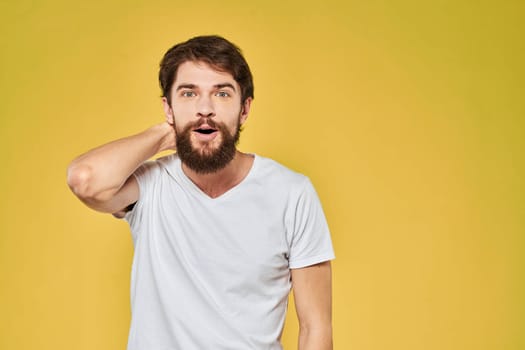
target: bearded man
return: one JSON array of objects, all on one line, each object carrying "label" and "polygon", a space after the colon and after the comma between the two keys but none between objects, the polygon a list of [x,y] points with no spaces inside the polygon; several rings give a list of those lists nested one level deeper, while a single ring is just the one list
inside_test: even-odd
[{"label": "bearded man", "polygon": [[[289,293],[292,289],[300,326],[299,349],[332,349],[331,302],[331,261],[334,257],[329,231],[318,197],[309,179],[267,158],[254,154],[243,153],[236,149],[241,127],[247,119],[254,96],[251,72],[239,48],[220,36],[200,36],[176,45],[167,51],[161,62],[159,76],[166,121],[137,134],[98,147],[76,158],[68,167],[68,184],[76,196],[89,207],[125,219],[130,225],[134,246],[131,286],[132,317],[127,350],[204,349],[282,349],[281,340]],[[153,161],[147,160],[165,149],[177,152]]]}]

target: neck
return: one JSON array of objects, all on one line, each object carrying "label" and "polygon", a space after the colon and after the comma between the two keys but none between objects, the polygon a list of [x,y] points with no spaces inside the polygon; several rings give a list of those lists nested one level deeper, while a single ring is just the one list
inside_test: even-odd
[{"label": "neck", "polygon": [[250,155],[236,151],[234,158],[222,169],[216,172],[205,174],[197,173],[182,163],[182,170],[202,191],[212,198],[218,197],[237,185],[246,177],[252,166],[254,157]]}]

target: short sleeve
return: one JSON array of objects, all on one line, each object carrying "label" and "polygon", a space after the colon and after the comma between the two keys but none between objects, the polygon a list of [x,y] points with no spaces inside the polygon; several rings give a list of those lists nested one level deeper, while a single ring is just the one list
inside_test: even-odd
[{"label": "short sleeve", "polygon": [[161,170],[157,161],[147,161],[137,168],[133,175],[136,179],[139,187],[139,198],[133,207],[133,209],[127,212],[124,217],[130,226],[133,234],[140,231],[140,227],[144,219],[144,204],[147,203],[152,195],[155,179],[159,176]]},{"label": "short sleeve", "polygon": [[312,184],[308,178],[305,178],[300,190],[290,202],[293,211],[292,216],[293,223],[291,229],[291,236],[288,240],[289,248],[289,268],[299,268],[334,259],[335,257],[328,226],[319,198]]}]

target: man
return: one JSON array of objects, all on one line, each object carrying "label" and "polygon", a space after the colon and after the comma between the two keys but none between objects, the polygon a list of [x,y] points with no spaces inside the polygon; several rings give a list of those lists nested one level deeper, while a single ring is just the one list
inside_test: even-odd
[{"label": "man", "polygon": [[[331,260],[334,256],[327,224],[316,193],[308,179],[267,158],[240,152],[236,148],[241,127],[247,119],[253,97],[252,74],[239,48],[219,36],[200,36],[174,46],[166,53],[161,63],[159,76],[166,121],[143,132],[96,148],[76,158],[68,168],[68,184],[81,201],[93,209],[125,218],[130,224],[135,248],[131,284],[132,318],[127,350],[202,349],[282,349],[280,342],[290,288],[293,288],[295,303],[300,325],[299,349],[332,349],[331,310]],[[159,152],[176,148],[177,153],[152,161],[146,161]]]}]

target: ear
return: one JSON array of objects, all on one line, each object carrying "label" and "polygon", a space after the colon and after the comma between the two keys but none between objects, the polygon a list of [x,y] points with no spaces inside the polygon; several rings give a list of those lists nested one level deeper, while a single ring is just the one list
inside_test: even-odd
[{"label": "ear", "polygon": [[252,100],[254,100],[250,97],[248,97],[244,102],[241,107],[240,119],[240,123],[242,126],[246,120],[248,116],[250,109]]},{"label": "ear", "polygon": [[162,99],[163,107],[166,119],[166,121],[169,123],[167,124],[173,125],[174,121],[173,111],[166,97],[162,97]]}]

